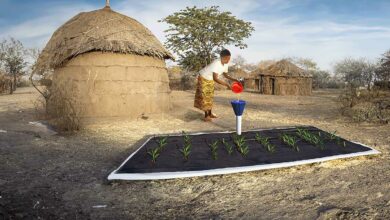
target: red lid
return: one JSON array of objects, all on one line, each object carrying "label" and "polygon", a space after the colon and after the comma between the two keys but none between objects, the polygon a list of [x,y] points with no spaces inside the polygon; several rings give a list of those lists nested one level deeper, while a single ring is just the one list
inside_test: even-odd
[{"label": "red lid", "polygon": [[243,87],[241,83],[237,82],[234,82],[231,87],[232,91],[235,93],[241,93],[243,91]]}]

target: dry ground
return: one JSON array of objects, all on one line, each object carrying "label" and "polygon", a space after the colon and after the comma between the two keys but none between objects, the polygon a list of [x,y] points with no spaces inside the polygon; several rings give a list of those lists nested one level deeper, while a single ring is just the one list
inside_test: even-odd
[{"label": "dry ground", "polygon": [[244,115],[244,129],[297,125],[312,125],[328,131],[337,131],[342,137],[369,145],[383,152],[381,155],[328,162],[291,168],[228,175],[158,181],[110,182],[105,180],[110,171],[117,167],[129,154],[137,148],[139,142],[145,135],[185,131],[230,130],[234,128],[234,116],[228,100],[236,97],[228,91],[218,91],[216,95],[216,106],[215,111],[221,118],[211,123],[201,122],[202,113],[192,107],[194,93],[188,92],[172,91],[173,103],[171,114],[159,117],[155,116],[131,121],[121,120],[114,122],[103,121],[88,125],[86,129],[75,135],[47,135],[47,132],[27,123],[34,120],[34,101],[39,95],[33,88],[21,88],[13,95],[0,95],[0,130],[0,145],[0,213],[8,212],[10,219],[174,219],[227,219],[317,219],[337,218],[348,219],[390,219],[390,125],[358,124],[352,123],[338,114],[336,102],[337,91],[317,91],[311,97],[271,96],[246,93],[241,96],[249,103]]}]

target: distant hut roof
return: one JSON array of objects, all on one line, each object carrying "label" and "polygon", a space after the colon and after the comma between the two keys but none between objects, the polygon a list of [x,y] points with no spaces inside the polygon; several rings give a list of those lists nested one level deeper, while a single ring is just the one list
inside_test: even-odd
[{"label": "distant hut roof", "polygon": [[47,69],[59,67],[67,61],[80,54],[93,51],[112,52],[128,54],[132,54],[150,56],[165,59],[173,59],[171,53],[167,51],[152,33],[152,32],[136,20],[111,10],[109,5],[101,9],[89,12],[82,12],[75,16],[56,30],[39,57],[37,64],[37,69]]},{"label": "distant hut roof", "polygon": [[308,73],[294,64],[289,61],[285,59],[284,59],[270,65],[264,69],[260,68],[256,70],[251,74],[252,76],[257,75],[281,76],[298,77],[313,77]]},{"label": "distant hut roof", "polygon": [[241,68],[234,68],[233,70],[229,71],[231,74],[233,76],[237,78],[240,77],[244,78],[249,76],[249,73],[243,69]]}]

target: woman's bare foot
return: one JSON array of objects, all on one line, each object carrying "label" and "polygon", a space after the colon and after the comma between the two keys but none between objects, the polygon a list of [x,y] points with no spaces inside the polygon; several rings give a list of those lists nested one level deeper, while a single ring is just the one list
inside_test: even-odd
[{"label": "woman's bare foot", "polygon": [[213,118],[217,118],[219,117],[215,114],[211,113],[210,117]]},{"label": "woman's bare foot", "polygon": [[205,122],[209,122],[212,121],[212,118],[209,116],[205,117],[204,120]]}]

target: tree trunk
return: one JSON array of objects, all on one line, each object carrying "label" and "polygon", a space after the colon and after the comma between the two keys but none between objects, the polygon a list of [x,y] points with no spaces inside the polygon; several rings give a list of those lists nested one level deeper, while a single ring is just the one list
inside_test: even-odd
[{"label": "tree trunk", "polygon": [[9,82],[9,90],[10,88],[9,94],[13,94],[13,90],[14,92],[13,87],[13,83],[11,79]]},{"label": "tree trunk", "polygon": [[13,76],[14,76],[13,83],[13,91],[17,90],[16,89],[17,81],[16,73],[14,73]]}]

